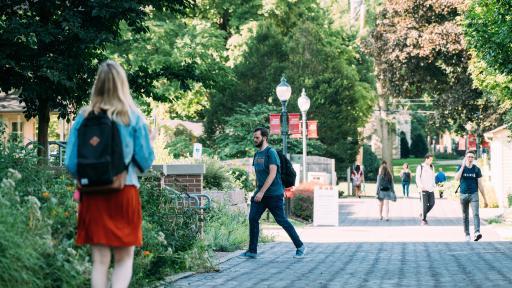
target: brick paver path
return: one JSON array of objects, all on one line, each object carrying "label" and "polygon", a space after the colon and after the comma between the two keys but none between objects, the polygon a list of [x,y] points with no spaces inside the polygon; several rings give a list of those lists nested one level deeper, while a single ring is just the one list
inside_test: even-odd
[{"label": "brick paver path", "polygon": [[[391,221],[387,222],[376,219],[376,199],[345,199],[340,201],[340,227],[306,227],[297,229],[308,248],[306,259],[293,259],[294,247],[284,233],[279,229],[265,229],[265,233],[273,233],[278,242],[259,246],[259,259],[251,260],[234,258],[220,265],[220,272],[199,274],[168,284],[175,287],[382,287],[493,287],[512,287],[512,243],[503,240],[491,227],[482,224],[483,242],[465,242],[462,230],[460,209],[455,201],[438,199],[430,218],[430,226],[419,226],[419,199],[400,199],[391,206]],[[481,213],[484,217],[488,217],[492,211],[483,209]]]}]

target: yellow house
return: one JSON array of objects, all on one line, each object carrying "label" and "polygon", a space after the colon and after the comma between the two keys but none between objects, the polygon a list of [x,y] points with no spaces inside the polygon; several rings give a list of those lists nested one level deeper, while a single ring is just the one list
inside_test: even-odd
[{"label": "yellow house", "polygon": [[[6,94],[0,91],[0,120],[5,126],[6,132],[5,136],[16,135],[22,138],[24,144],[37,140],[37,119],[33,118],[27,121],[24,116],[25,105],[19,101],[19,99],[16,93],[10,93]],[[63,120],[59,120],[56,112],[51,112],[50,119],[49,140],[57,140],[64,141],[67,137],[70,125]]]}]

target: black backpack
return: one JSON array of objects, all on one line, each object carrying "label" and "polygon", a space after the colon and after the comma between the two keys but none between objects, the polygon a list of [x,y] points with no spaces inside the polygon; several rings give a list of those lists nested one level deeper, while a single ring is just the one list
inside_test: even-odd
[{"label": "black backpack", "polygon": [[381,179],[380,187],[379,187],[381,192],[382,191],[386,192],[391,190],[391,185],[390,181],[386,180],[383,176]]},{"label": "black backpack", "polygon": [[121,190],[124,186],[126,176],[127,166],[124,161],[123,148],[119,130],[116,123],[108,117],[108,115],[103,111],[98,113],[90,112],[83,121],[78,130],[77,147],[77,173],[78,183],[82,192],[108,192]]},{"label": "black backpack", "polygon": [[294,186],[295,186],[296,177],[296,173],[289,159],[283,154],[281,150],[277,150],[278,158],[279,156],[281,166],[280,169],[281,179],[284,187],[287,188]]}]

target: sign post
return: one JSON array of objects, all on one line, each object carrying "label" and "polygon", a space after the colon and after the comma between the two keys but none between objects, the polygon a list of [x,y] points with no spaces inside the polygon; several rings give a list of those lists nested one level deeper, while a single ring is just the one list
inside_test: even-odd
[{"label": "sign post", "polygon": [[331,186],[322,187],[318,186],[314,188],[314,200],[313,223],[314,226],[338,226],[339,220],[338,192],[336,188]]}]

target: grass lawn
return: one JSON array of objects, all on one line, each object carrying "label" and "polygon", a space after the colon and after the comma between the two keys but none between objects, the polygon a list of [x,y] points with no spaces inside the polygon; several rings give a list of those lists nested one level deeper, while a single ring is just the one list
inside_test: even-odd
[{"label": "grass lawn", "polygon": [[[401,182],[399,175],[401,170],[404,163],[408,163],[411,171],[413,175],[411,184],[415,184],[415,175],[417,167],[423,162],[424,158],[410,158],[406,159],[397,159],[393,160],[393,174],[395,175],[394,180],[396,184]],[[448,182],[452,180],[456,172],[456,165],[452,164],[444,164],[445,160],[434,160],[433,164],[436,170],[436,174],[441,167],[448,178]]]}]

